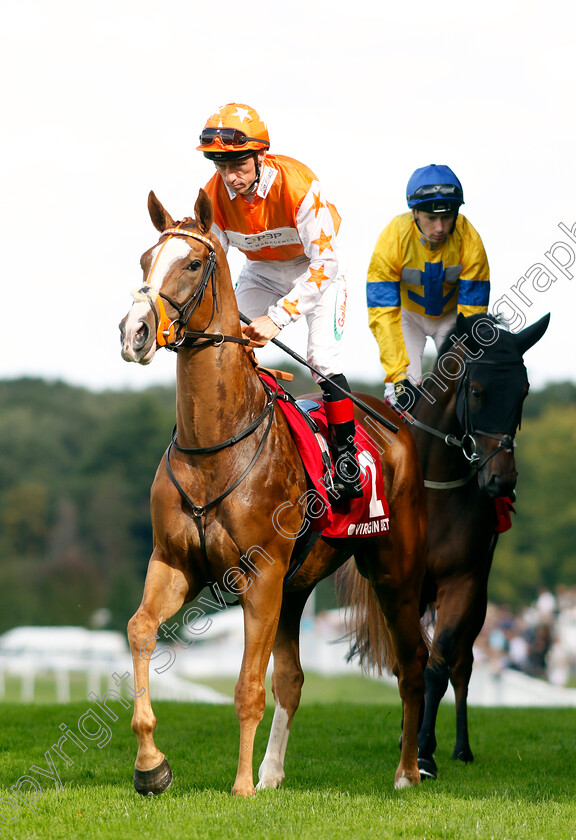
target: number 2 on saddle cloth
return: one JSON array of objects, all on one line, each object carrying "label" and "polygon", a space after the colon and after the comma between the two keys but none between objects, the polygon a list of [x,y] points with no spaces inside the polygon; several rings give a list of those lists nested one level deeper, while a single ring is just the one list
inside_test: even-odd
[{"label": "number 2 on saddle cloth", "polygon": [[[298,401],[278,387],[277,405],[284,413],[307,474],[309,488],[306,493],[306,513],[304,522],[296,541],[291,565],[285,580],[285,585],[295,575],[320,535],[332,538],[366,537],[389,532],[389,508],[385,497],[380,459],[377,448],[361,424],[356,421],[355,440],[358,461],[361,471],[360,481],[364,495],[360,498],[341,497],[336,500],[329,492],[332,467],[327,441],[328,437],[328,428],[323,406],[311,400]],[[271,387],[276,388],[276,382],[268,375],[260,371],[260,376]]]}]

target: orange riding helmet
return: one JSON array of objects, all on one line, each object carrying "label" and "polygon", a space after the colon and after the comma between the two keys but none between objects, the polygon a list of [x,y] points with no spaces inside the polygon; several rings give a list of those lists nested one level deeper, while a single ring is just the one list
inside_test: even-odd
[{"label": "orange riding helmet", "polygon": [[213,161],[230,161],[242,159],[260,150],[269,148],[270,144],[267,127],[255,110],[249,106],[236,103],[230,103],[220,107],[218,111],[209,118],[200,135],[200,144],[196,149],[203,152],[205,157]]}]

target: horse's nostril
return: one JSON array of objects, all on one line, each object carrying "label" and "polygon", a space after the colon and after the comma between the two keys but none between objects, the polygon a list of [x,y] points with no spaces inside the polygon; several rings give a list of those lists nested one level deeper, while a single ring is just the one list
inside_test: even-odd
[{"label": "horse's nostril", "polygon": [[485,487],[486,491],[490,497],[507,496],[511,496],[516,485],[516,474],[511,473],[504,475],[492,474]]},{"label": "horse's nostril", "polygon": [[148,338],[149,334],[149,328],[145,323],[141,323],[140,327],[135,334],[133,342],[134,349],[141,349],[145,344]]}]

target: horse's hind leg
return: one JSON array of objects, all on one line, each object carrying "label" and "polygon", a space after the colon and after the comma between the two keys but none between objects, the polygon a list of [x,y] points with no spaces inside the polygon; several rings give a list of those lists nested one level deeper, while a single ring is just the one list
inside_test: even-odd
[{"label": "horse's hind leg", "polygon": [[427,649],[421,634],[417,596],[414,591],[410,594],[411,582],[406,582],[408,592],[396,591],[397,603],[392,605],[390,585],[375,588],[385,616],[397,662],[395,672],[398,679],[398,687],[403,706],[401,757],[395,776],[395,788],[414,786],[420,781],[417,757],[417,740],[424,695],[424,671],[428,655]]},{"label": "horse's hind leg", "polygon": [[396,516],[391,535],[380,541],[377,558],[366,557],[370,564],[370,579],[382,609],[396,662],[394,668],[403,705],[403,726],[400,762],[395,775],[395,788],[401,788],[416,785],[420,780],[417,757],[418,747],[417,743],[421,712],[424,700],[424,672],[428,656],[428,651],[422,635],[420,620],[419,599],[425,564],[425,520],[418,513],[423,507],[397,497],[395,501]]},{"label": "horse's hind leg", "polygon": [[183,573],[161,561],[155,551],[152,556],[147,573],[142,603],[128,625],[128,635],[134,666],[134,711],[132,721],[132,728],[138,738],[138,751],[135,763],[134,786],[140,794],[161,794],[172,782],[172,772],[164,755],[155,745],[153,735],[157,722],[152,709],[149,686],[149,665],[158,637],[157,632],[160,625],[171,617],[182,605],[189,591],[189,582]]},{"label": "horse's hind leg", "polygon": [[258,775],[259,779],[257,790],[269,787],[278,788],[285,777],[284,760],[291,724],[299,705],[304,677],[299,656],[299,637],[301,616],[306,602],[314,587],[306,590],[284,594],[280,618],[273,651],[274,669],[272,680],[272,689],[275,700],[275,711],[265,756],[260,766]]}]

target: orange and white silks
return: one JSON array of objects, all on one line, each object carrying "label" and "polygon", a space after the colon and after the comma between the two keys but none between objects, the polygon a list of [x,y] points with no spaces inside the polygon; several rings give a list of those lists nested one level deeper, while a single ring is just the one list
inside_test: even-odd
[{"label": "orange and white silks", "polygon": [[335,207],[327,201],[320,184],[313,172],[299,161],[281,155],[268,155],[264,162],[257,191],[251,202],[229,190],[218,173],[205,186],[214,206],[215,219],[212,229],[218,236],[224,248],[235,247],[244,253],[251,268],[264,278],[275,283],[280,274],[290,278],[289,288],[282,289],[276,305],[269,310],[270,317],[281,327],[311,312],[322,295],[339,274],[336,239],[341,219]]}]

